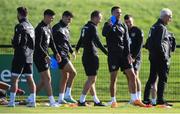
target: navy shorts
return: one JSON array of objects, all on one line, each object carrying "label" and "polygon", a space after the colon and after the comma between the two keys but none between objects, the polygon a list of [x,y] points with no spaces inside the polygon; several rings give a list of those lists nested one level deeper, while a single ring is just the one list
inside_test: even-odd
[{"label": "navy shorts", "polygon": [[108,64],[109,72],[111,72],[119,70],[120,67],[121,69],[121,71],[132,68],[133,67],[132,64],[129,64],[128,61],[129,60],[120,54],[109,54],[108,57]]},{"label": "navy shorts", "polygon": [[38,72],[42,72],[48,70],[50,66],[49,65],[46,61],[45,58],[40,58],[34,57],[34,62],[38,71]]},{"label": "navy shorts", "polygon": [[69,58],[67,57],[61,57],[61,59],[62,59],[60,63],[58,63],[59,69],[63,69],[68,62],[69,62]]},{"label": "navy shorts", "polygon": [[98,71],[99,65],[99,61],[98,56],[82,56],[82,61],[86,75],[89,76],[96,76]]},{"label": "navy shorts", "polygon": [[13,59],[12,64],[11,72],[13,76],[21,76],[19,75],[24,74],[26,76],[32,76],[33,74],[33,68],[32,63],[22,63],[17,61]]}]

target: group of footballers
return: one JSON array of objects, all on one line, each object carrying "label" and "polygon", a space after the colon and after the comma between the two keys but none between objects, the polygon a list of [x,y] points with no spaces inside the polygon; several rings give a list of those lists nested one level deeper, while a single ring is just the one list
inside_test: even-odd
[{"label": "group of footballers", "polygon": [[[102,44],[98,35],[97,26],[101,21],[102,17],[102,13],[98,10],[94,10],[90,16],[90,20],[82,28],[79,40],[74,51],[73,50],[69,40],[70,39],[69,26],[74,16],[70,11],[64,11],[61,18],[59,22],[52,27],[52,29],[50,25],[54,18],[56,13],[50,9],[44,10],[44,17],[42,21],[38,24],[35,30],[27,18],[28,12],[25,7],[17,7],[17,16],[19,23],[15,27],[14,36],[12,40],[12,44],[14,49],[14,57],[12,63],[12,71],[10,95],[9,107],[15,107],[15,103],[16,91],[18,87],[18,79],[22,73],[27,77],[27,83],[29,87],[30,93],[26,101],[28,107],[36,107],[36,94],[43,88],[46,90],[49,101],[49,107],[58,107],[62,104],[72,103],[76,103],[80,106],[87,106],[86,97],[88,91],[93,96],[94,106],[106,106],[97,97],[95,84],[96,82],[99,65],[99,60],[98,55],[97,48],[100,48],[103,53],[108,57],[108,66],[110,74],[110,90],[111,100],[108,104],[113,107],[117,107],[116,94],[116,88],[117,76],[119,68],[123,71],[127,78],[130,95],[131,96],[130,103],[136,106],[144,107],[148,107],[152,105],[142,103],[141,97],[141,82],[139,78],[139,72],[141,61],[141,50],[143,43],[143,33],[138,27],[134,26],[133,21],[133,17],[128,14],[124,16],[124,20],[125,24],[121,21],[122,12],[120,7],[116,6],[111,8],[111,18],[105,23],[102,31],[102,35],[106,38],[107,46],[107,51]],[[81,46],[83,47],[82,62],[87,78],[83,88],[82,93],[78,101],[74,100],[71,94],[71,90],[73,85],[74,79],[77,73],[74,67],[69,58],[69,53],[71,53],[73,58],[76,58],[76,54]],[[50,56],[48,52],[49,47],[52,49],[54,56],[58,63],[62,78],[59,84],[59,95],[58,102],[56,102],[53,96],[52,88],[51,84],[50,63]],[[35,85],[33,78],[33,70],[32,65],[34,61],[37,68],[41,79],[39,84]]]}]

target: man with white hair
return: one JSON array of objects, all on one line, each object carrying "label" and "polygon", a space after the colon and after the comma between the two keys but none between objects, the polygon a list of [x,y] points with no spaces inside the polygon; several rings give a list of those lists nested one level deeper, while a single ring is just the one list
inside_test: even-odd
[{"label": "man with white hair", "polygon": [[160,13],[160,17],[155,24],[151,27],[148,38],[146,44],[146,46],[149,51],[150,69],[150,73],[149,78],[146,84],[144,94],[144,102],[145,104],[149,104],[151,103],[149,98],[151,87],[155,84],[157,77],[159,78],[157,88],[157,105],[169,106],[173,106],[164,100],[164,96],[163,96],[165,88],[166,82],[167,84],[167,79],[169,71],[170,59],[170,52],[173,51],[174,51],[175,44],[175,40],[172,34],[167,30],[166,25],[168,25],[172,18],[172,12],[171,10],[167,8],[163,8]]}]

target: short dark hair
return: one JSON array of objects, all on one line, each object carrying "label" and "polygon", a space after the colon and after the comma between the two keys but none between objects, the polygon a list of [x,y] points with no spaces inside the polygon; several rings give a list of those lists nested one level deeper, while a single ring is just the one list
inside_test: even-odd
[{"label": "short dark hair", "polygon": [[132,15],[128,14],[127,13],[124,17],[124,20],[127,20],[133,17]]},{"label": "short dark hair", "polygon": [[27,8],[23,7],[18,7],[17,10],[18,14],[22,15],[20,16],[25,16],[26,17],[28,13],[27,10]]},{"label": "short dark hair", "polygon": [[101,12],[97,10],[94,10],[91,14],[91,19],[95,17],[98,17]]},{"label": "short dark hair", "polygon": [[111,9],[111,14],[112,14],[114,10],[119,9],[121,8],[118,6],[113,6]]},{"label": "short dark hair", "polygon": [[45,15],[54,16],[55,14],[55,12],[54,11],[50,9],[46,9],[44,12],[44,17]]},{"label": "short dark hair", "polygon": [[73,13],[67,10],[63,12],[62,16],[66,16],[66,17],[70,16],[72,18],[75,16],[72,14]]}]

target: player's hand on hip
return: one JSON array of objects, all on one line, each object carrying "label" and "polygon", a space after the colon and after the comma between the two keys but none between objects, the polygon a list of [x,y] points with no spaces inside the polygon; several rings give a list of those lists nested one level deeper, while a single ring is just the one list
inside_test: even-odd
[{"label": "player's hand on hip", "polygon": [[132,64],[133,62],[133,57],[132,59],[131,54],[128,55],[128,60],[129,64]]},{"label": "player's hand on hip", "polygon": [[49,65],[51,63],[51,59],[50,56],[46,56],[45,59],[45,60]]},{"label": "player's hand on hip", "polygon": [[58,52],[56,55],[56,59],[58,63],[60,63],[62,59],[61,58],[60,54]]}]

